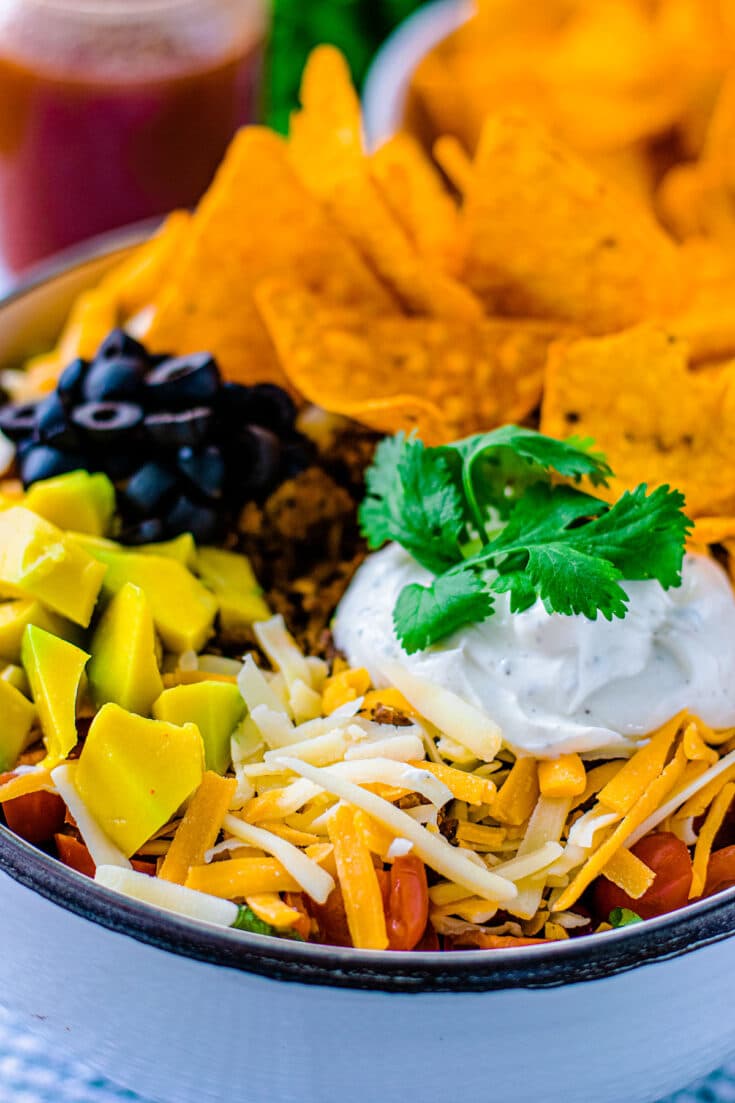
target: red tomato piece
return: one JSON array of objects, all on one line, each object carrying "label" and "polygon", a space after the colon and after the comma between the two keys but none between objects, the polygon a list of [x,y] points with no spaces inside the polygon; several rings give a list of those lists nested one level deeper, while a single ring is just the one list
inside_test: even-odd
[{"label": "red tomato piece", "polygon": [[429,911],[428,885],[424,863],[417,857],[409,854],[395,859],[390,872],[390,892],[386,920],[390,950],[412,950],[422,938],[426,929]]},{"label": "red tomato piece", "polygon": [[318,904],[309,898],[307,907],[310,913],[316,920],[319,928],[319,941],[326,944],[348,947],[353,945],[349,929],[341,888],[337,885],[331,893],[324,904]]},{"label": "red tomato piece", "polygon": [[707,897],[731,887],[735,885],[735,846],[728,846],[712,853],[708,865],[705,889],[703,895]]},{"label": "red tomato piece", "polygon": [[48,842],[61,828],[64,822],[66,807],[62,799],[56,794],[41,790],[3,802],[2,807],[8,827],[27,841],[36,844]]},{"label": "red tomato piece", "polygon": [[655,874],[653,883],[643,896],[636,901],[606,878],[600,877],[594,884],[594,901],[595,913],[600,921],[607,921],[612,910],[616,908],[627,908],[646,920],[679,909],[688,903],[692,879],[692,861],[687,845],[671,833],[661,832],[645,836],[632,849],[632,853],[648,866]]},{"label": "red tomato piece", "polygon": [[293,929],[307,942],[311,933],[311,918],[304,903],[303,895],[301,893],[287,892],[284,895],[284,902],[289,906],[300,912],[301,917],[298,922],[294,924]]},{"label": "red tomato piece", "polygon": [[66,865],[87,876],[94,878],[96,870],[96,866],[86,845],[71,835],[56,834],[54,838],[59,859]]}]

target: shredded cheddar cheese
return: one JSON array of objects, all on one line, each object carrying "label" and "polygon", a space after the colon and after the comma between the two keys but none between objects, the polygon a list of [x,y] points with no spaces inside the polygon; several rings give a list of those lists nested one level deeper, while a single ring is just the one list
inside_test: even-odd
[{"label": "shredded cheddar cheese", "polygon": [[585,769],[581,757],[577,754],[566,754],[552,760],[538,762],[538,780],[541,794],[550,797],[574,797],[579,796],[585,792],[587,781]]},{"label": "shredded cheddar cheese", "polygon": [[329,833],[334,849],[339,881],[342,892],[350,933],[354,946],[359,949],[386,949],[388,942],[382,896],[371,854],[361,834],[355,827],[354,812],[348,805],[339,804],[330,818]]},{"label": "shredded cheddar cheese", "polygon": [[640,899],[653,883],[656,874],[629,850],[625,848],[621,848],[608,860],[601,873],[634,900]]},{"label": "shredded cheddar cheese", "polygon": [[520,825],[530,818],[539,795],[538,767],[536,760],[530,757],[518,757],[515,762],[506,780],[500,789],[493,805],[493,815],[499,822],[514,825]]},{"label": "shredded cheddar cheese", "polygon": [[683,715],[679,714],[658,730],[644,747],[637,751],[598,794],[598,801],[611,810],[624,815],[629,812],[655,779],[661,775],[672,747],[682,723]]},{"label": "shredded cheddar cheese", "polygon": [[157,875],[164,880],[185,885],[190,867],[204,863],[205,854],[215,843],[223,820],[235,791],[236,779],[226,779],[211,771],[206,771],[199,787],[191,799]]},{"label": "shredded cheddar cheese", "polygon": [[694,854],[692,883],[689,895],[690,899],[700,896],[704,890],[705,886],[709,861],[714,842],[735,795],[735,783],[729,782],[722,788],[713,802],[698,836]]}]

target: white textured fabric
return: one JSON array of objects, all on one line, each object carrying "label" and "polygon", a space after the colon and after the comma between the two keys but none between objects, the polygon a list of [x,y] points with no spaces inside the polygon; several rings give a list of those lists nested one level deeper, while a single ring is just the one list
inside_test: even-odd
[{"label": "white textured fabric", "polygon": [[[0,1007],[0,1098],[3,1103],[151,1103],[147,1099],[117,1086],[96,1074],[80,1063],[49,1052],[40,1039],[20,1029],[10,1013]],[[735,1103],[735,1062],[663,1102],[661,1103]],[[305,1098],[304,1103],[312,1103]]]}]

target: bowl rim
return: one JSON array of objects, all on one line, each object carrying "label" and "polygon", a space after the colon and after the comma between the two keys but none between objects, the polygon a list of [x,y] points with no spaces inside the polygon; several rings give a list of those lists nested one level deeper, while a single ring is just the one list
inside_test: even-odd
[{"label": "bowl rim", "polygon": [[412,74],[425,55],[470,18],[475,8],[474,0],[430,0],[402,22],[385,40],[373,58],[364,81],[362,99],[365,135],[370,148],[378,147],[398,130]]},{"label": "bowl rim", "polygon": [[[489,951],[408,952],[372,951],[309,944],[233,930],[175,915],[102,887],[0,825],[0,872],[48,901],[85,920],[171,954],[281,981],[332,987],[403,993],[453,993],[552,988],[611,977],[645,965],[670,960],[735,935],[735,887],[655,919],[614,931],[542,945]],[[32,269],[0,302],[0,313],[39,288],[89,263],[132,247],[149,236],[161,220],[155,219],[105,234],[58,254]]]}]

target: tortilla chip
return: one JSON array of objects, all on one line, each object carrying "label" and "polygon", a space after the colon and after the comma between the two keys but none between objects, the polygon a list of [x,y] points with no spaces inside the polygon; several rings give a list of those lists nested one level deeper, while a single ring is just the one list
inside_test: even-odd
[{"label": "tortilla chip", "polygon": [[439,443],[525,417],[539,402],[548,345],[568,332],[556,325],[522,320],[485,319],[472,326],[447,320],[410,318],[398,315],[367,321],[360,311],[336,311],[293,285],[270,281],[259,288],[255,296],[291,385],[308,400],[333,413],[346,415],[384,433],[417,428],[426,442]]},{"label": "tortilla chip", "polygon": [[581,159],[554,141],[540,126],[516,113],[493,116],[485,126],[465,204],[463,223],[467,244],[466,281],[486,303],[496,303],[501,314],[547,318],[575,324],[594,335],[622,329],[644,319],[668,314],[682,302],[685,290],[684,275],[677,249],[643,208],[592,171]]},{"label": "tortilla chip", "polygon": [[609,338],[581,340],[550,350],[541,420],[541,431],[562,438],[572,434],[593,437],[617,474],[608,492],[612,498],[644,481],[651,485],[667,483],[684,491],[690,516],[723,515],[735,513],[735,364],[693,371],[687,368],[687,344],[661,327],[648,324]]},{"label": "tortilla chip", "polygon": [[369,162],[362,149],[359,102],[350,81],[349,71],[342,55],[332,47],[322,45],[312,53],[305,69],[301,94],[303,110],[293,116],[289,146],[292,162],[307,187],[326,207],[330,214],[384,283],[390,287],[408,311],[431,316],[473,322],[482,317],[483,307],[468,289],[427,262],[392,211],[370,173]]},{"label": "tortilla chip", "polygon": [[459,272],[463,260],[458,226],[459,212],[456,204],[449,194],[439,173],[416,140],[406,133],[398,133],[379,148],[370,158],[370,171],[394,217],[403,227],[418,252],[440,270],[454,275]]},{"label": "tortilla chip", "polygon": [[129,317],[154,302],[161,285],[168,276],[172,266],[185,244],[191,218],[187,211],[179,210],[171,213],[155,235],[138,247],[106,276],[100,286],[116,300],[118,309],[123,317]]},{"label": "tortilla chip", "polygon": [[207,349],[217,358],[225,377],[241,382],[284,381],[275,353],[251,295],[256,285],[265,277],[298,273],[299,281],[331,303],[359,303],[367,317],[394,308],[390,296],[297,178],[289,164],[283,142],[267,129],[248,128],[237,135],[211,188],[196,211],[175,268],[160,293],[147,339],[153,350],[180,354]]}]

